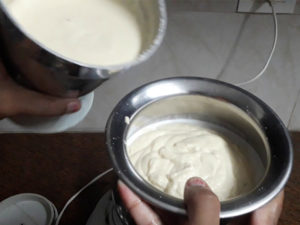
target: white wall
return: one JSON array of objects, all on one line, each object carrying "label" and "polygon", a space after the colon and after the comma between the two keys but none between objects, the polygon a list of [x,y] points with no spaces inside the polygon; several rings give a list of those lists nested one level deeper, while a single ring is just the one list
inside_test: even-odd
[{"label": "white wall", "polygon": [[238,2],[238,0],[166,0],[169,9],[176,10],[176,9],[181,10],[201,11],[214,12],[235,12]]},{"label": "white wall", "polygon": [[[178,10],[183,11],[181,10],[192,11],[196,11],[215,12],[226,12],[231,13],[236,12],[237,7],[238,3],[239,0],[166,0],[169,9],[174,10]],[[297,0],[297,3],[295,9],[294,14],[300,14],[300,0]]]}]

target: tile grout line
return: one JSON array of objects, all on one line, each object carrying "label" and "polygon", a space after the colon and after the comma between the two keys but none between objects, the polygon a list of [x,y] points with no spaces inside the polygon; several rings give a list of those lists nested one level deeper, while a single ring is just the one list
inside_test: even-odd
[{"label": "tile grout line", "polygon": [[300,90],[299,88],[296,99],[291,112],[290,116],[288,121],[287,128],[290,129],[291,121],[295,111],[298,101],[298,100],[300,96]]}]

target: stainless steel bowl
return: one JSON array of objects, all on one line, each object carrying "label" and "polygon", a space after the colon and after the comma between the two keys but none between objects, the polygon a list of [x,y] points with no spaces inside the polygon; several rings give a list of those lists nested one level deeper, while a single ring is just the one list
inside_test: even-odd
[{"label": "stainless steel bowl", "polygon": [[9,13],[5,6],[5,2],[8,2],[12,0],[0,0],[0,23],[1,47],[4,59],[11,73],[18,74],[17,79],[25,85],[46,93],[57,96],[72,97],[84,95],[93,90],[101,84],[111,76],[121,72],[146,60],[156,51],[163,39],[165,33],[167,20],[165,0],[145,0],[137,1],[139,12],[139,21],[143,34],[143,46],[140,54],[135,61],[127,64],[117,65],[106,67],[99,65],[90,65],[78,62],[58,54],[37,41],[30,34],[23,30]]},{"label": "stainless steel bowl", "polygon": [[[109,153],[115,170],[120,179],[124,181],[132,190],[152,205],[180,214],[187,214],[182,200],[177,199],[163,193],[150,185],[139,176],[130,162],[127,153],[125,141],[136,131],[154,122],[177,118],[190,118],[203,121],[204,126],[208,126],[234,138],[245,141],[256,151],[262,162],[264,167],[256,186],[251,192],[226,201],[221,202],[221,218],[229,218],[242,215],[251,212],[267,203],[279,193],[286,183],[291,172],[293,155],[292,146],[289,134],[286,128],[274,111],[258,98],[242,89],[226,83],[209,79],[187,77],[166,79],[147,84],[131,92],[119,102],[111,114],[106,127],[106,139]],[[129,118],[131,122],[127,123],[125,117]]]}]

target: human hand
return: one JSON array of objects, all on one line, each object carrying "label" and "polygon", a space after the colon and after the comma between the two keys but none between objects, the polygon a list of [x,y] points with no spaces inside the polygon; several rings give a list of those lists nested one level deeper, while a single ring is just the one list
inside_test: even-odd
[{"label": "human hand", "polygon": [[258,209],[252,213],[244,216],[239,217],[232,221],[229,225],[274,225],[278,224],[278,223],[282,210],[284,198],[284,190],[282,190],[273,200],[264,206]]},{"label": "human hand", "polygon": [[158,211],[151,208],[145,203],[129,189],[126,185],[121,182],[118,182],[118,187],[120,194],[121,198],[129,212],[132,216],[137,225],[159,225],[163,224],[174,225],[215,225],[219,224],[220,203],[216,195],[212,192],[208,186],[202,179],[196,178],[192,178],[187,181],[185,188],[184,195],[185,202],[187,206],[188,217],[185,217],[166,212]]},{"label": "human hand", "polygon": [[24,88],[13,81],[8,75],[2,63],[0,61],[0,119],[7,117],[10,117],[20,115],[45,116],[55,116],[75,112],[79,110],[81,106],[81,104],[79,100],[75,98],[61,98],[49,96],[45,94],[40,93]]},{"label": "human hand", "polygon": [[[152,209],[130,190],[126,185],[121,182],[118,183],[118,188],[122,199],[137,225],[158,225],[162,224],[169,225],[219,225],[220,204],[216,196],[211,191],[206,183],[202,180],[198,178],[192,178],[187,181],[185,189],[184,200],[187,206],[188,217],[184,217],[166,212],[163,212]],[[266,205],[252,213],[235,219],[228,224],[232,225],[276,225],[278,222],[282,208],[284,196],[283,190],[276,198]]]}]

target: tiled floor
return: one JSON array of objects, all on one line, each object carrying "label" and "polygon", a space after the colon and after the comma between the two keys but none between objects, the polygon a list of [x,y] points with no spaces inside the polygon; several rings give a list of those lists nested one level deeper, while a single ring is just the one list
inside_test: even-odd
[{"label": "tiled floor", "polygon": [[[109,114],[117,102],[127,93],[137,87],[150,81],[172,76],[198,76],[216,78],[232,83],[236,83],[247,80],[256,75],[264,64],[268,56],[273,39],[273,24],[271,15],[252,15],[248,17],[243,14],[223,13],[188,12],[178,10],[169,12],[168,30],[164,41],[161,47],[149,61],[124,73],[110,79],[95,91],[95,101],[92,109],[84,121],[70,130],[75,131],[103,131]],[[265,74],[258,80],[251,84],[242,87],[261,98],[275,110],[290,129],[300,130],[300,99],[299,95],[300,81],[300,16],[294,15],[279,15],[279,36],[278,45],[270,65]],[[0,124],[0,132],[22,131],[5,119]]]},{"label": "tiled floor", "polygon": [[300,122],[300,91],[298,91],[297,100],[294,105],[292,113],[290,119],[288,123],[288,126],[290,130],[295,130],[299,131],[300,129],[300,124],[299,126]]}]

